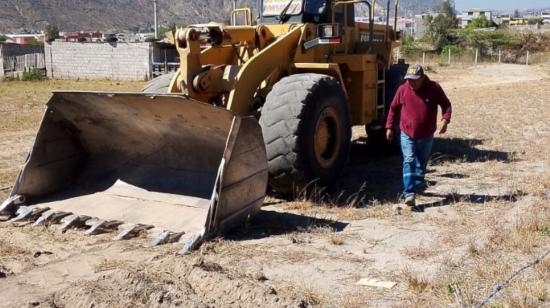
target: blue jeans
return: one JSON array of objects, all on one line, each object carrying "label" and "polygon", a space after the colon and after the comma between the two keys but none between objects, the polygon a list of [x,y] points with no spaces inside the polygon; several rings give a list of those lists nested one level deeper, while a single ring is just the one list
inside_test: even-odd
[{"label": "blue jeans", "polygon": [[404,194],[405,196],[414,195],[418,187],[425,184],[424,178],[428,161],[430,157],[433,141],[433,136],[425,139],[413,139],[411,138],[403,132],[401,132],[400,141],[403,158],[403,178]]}]

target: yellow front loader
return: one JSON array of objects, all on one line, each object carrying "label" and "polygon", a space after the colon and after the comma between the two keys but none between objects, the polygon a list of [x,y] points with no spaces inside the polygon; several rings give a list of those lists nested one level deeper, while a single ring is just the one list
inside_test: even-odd
[{"label": "yellow front loader", "polygon": [[[189,252],[205,238],[228,229],[259,210],[262,205],[268,183],[273,192],[289,195],[311,184],[329,185],[335,181],[346,164],[350,148],[352,125],[365,125],[370,136],[382,130],[389,87],[387,73],[391,71],[391,51],[396,45],[398,34],[389,24],[390,1],[386,3],[385,24],[374,24],[374,4],[367,1],[302,0],[260,0],[258,24],[254,26],[250,9],[239,9],[232,12],[232,26],[216,23],[193,25],[178,29],[171,37],[179,53],[181,63],[178,72],[154,79],[139,93],[55,92],[50,100],[35,142],[10,195],[0,208],[1,213],[9,215],[12,221],[31,221],[34,225],[57,224],[62,231],[72,227],[83,228],[87,234],[120,230],[115,239],[129,238],[147,230],[156,234],[148,246],[177,241],[186,242],[182,252]],[[368,22],[356,22],[356,8],[362,6],[366,10]]]}]

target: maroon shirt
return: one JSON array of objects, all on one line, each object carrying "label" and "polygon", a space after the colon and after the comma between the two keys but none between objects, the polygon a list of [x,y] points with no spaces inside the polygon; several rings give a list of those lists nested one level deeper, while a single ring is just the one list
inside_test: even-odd
[{"label": "maroon shirt", "polygon": [[443,118],[450,122],[452,110],[451,104],[440,85],[436,82],[431,80],[425,75],[425,79],[420,90],[414,91],[407,82],[401,85],[398,89],[391,104],[386,123],[386,128],[393,128],[395,116],[400,113],[400,129],[411,138],[416,139],[421,139],[433,136],[437,128],[437,105],[441,106]]}]

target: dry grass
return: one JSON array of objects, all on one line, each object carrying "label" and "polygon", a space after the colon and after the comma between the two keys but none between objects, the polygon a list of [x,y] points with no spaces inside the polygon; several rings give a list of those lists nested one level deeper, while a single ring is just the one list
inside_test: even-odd
[{"label": "dry grass", "polygon": [[19,170],[19,166],[23,161],[31,144],[48,100],[53,90],[80,90],[97,91],[132,92],[139,91],[145,82],[117,81],[108,81],[104,80],[94,81],[80,81],[46,80],[29,82],[17,81],[0,81],[0,118],[0,144],[3,148],[0,158],[0,199],[4,199],[8,194],[11,187]]},{"label": "dry grass", "polygon": [[290,298],[301,299],[304,307],[318,306],[322,306],[323,304],[328,302],[328,299],[318,292],[312,287],[304,284],[298,285],[292,282],[288,282],[278,289],[278,294]]},{"label": "dry grass", "polygon": [[[311,283],[292,273],[281,273],[282,280],[269,279],[268,283],[278,284],[277,292],[297,298],[305,298],[304,303],[322,306],[363,306],[367,303],[375,305],[389,298],[402,300],[411,306],[432,307],[471,305],[484,298],[492,288],[549,246],[550,240],[550,211],[548,197],[550,186],[550,130],[547,123],[549,118],[550,74],[546,79],[533,82],[522,81],[503,85],[449,85],[444,87],[454,104],[455,115],[447,136],[439,141],[443,144],[437,166],[428,176],[437,179],[436,188],[444,187],[450,203],[439,207],[437,212],[416,213],[398,220],[392,216],[390,201],[368,201],[360,194],[329,196],[320,191],[307,198],[299,196],[298,201],[283,204],[282,208],[317,218],[332,220],[353,220],[375,218],[412,229],[437,226],[433,241],[428,240],[416,247],[389,252],[403,255],[403,262],[410,265],[402,271],[391,263],[384,268],[374,268],[367,263],[367,254],[389,243],[384,240],[363,239],[365,234],[336,233],[331,226],[312,224],[282,236],[270,236],[252,241],[219,240],[203,245],[197,255],[207,255],[226,269],[238,272],[253,265],[277,265],[285,262],[307,267],[322,261],[329,267],[334,260],[347,262],[338,275],[333,281],[357,280],[360,271],[352,262],[359,262],[367,272],[378,271],[398,282],[401,276],[401,285],[392,290],[366,292],[361,288],[352,301],[311,287]],[[11,120],[0,123],[1,134],[14,142],[21,138],[29,140],[33,137],[28,131],[36,128],[51,88],[124,90],[141,88],[142,83],[45,81],[41,83],[0,83],[0,115]],[[499,307],[528,307],[547,306],[550,302],[550,262],[548,258],[514,279],[490,304]],[[8,156],[0,157],[0,183],[10,185],[26,152],[22,151],[15,160],[8,160]],[[473,75],[470,70],[440,68],[434,77],[452,81],[458,75]],[[364,247],[365,255],[341,256],[330,251],[344,250],[340,245]],[[463,191],[481,195],[502,196],[498,199],[480,202],[470,199]],[[97,271],[110,270],[123,264],[106,260],[99,265]],[[0,253],[18,253],[17,248],[0,242]],[[435,273],[424,271],[426,258],[436,267]],[[443,173],[454,173],[465,176],[444,180]],[[57,236],[69,243],[77,238],[68,234]],[[355,287],[351,281],[346,290],[354,293]],[[154,253],[170,252],[170,248],[161,248]],[[159,271],[168,269],[159,265]]]},{"label": "dry grass", "polygon": [[329,242],[334,245],[343,245],[345,242],[345,238],[343,235],[337,234],[331,234],[329,237]]},{"label": "dry grass", "polygon": [[1,239],[0,240],[0,257],[5,256],[27,255],[31,255],[31,251],[28,250],[24,248],[14,244],[12,242]]},{"label": "dry grass", "polygon": [[0,200],[2,200],[7,197],[11,190],[11,188],[17,175],[19,171],[15,168],[10,168],[8,169],[1,169],[0,172]]},{"label": "dry grass", "polygon": [[[547,202],[535,203],[519,212],[512,222],[501,224],[489,232],[484,240],[472,236],[466,243],[466,252],[461,261],[448,259],[443,263],[446,274],[434,281],[431,288],[425,288],[425,281],[413,275],[408,270],[403,273],[410,290],[426,303],[451,303],[456,300],[453,294],[444,291],[449,285],[450,281],[455,282],[460,288],[465,304],[472,305],[482,300],[493,288],[495,284],[504,281],[515,271],[550,247],[550,235],[546,231],[546,227],[550,222],[550,206]],[[495,303],[511,307],[538,307],[550,300],[550,257],[519,275],[503,290]],[[418,296],[419,290],[426,290],[422,296]]]},{"label": "dry grass", "polygon": [[22,82],[24,81],[0,81],[0,109],[0,115],[4,119],[0,124],[0,132],[12,132],[36,128],[52,90],[75,90],[98,91],[139,91],[145,82],[113,81],[104,81],[106,80],[94,81],[89,80],[81,81],[45,80],[47,81]]},{"label": "dry grass", "polygon": [[[462,88],[448,90],[451,101],[458,101],[455,113],[463,116],[456,116],[449,132],[451,137],[467,136],[471,140],[483,140],[465,154],[462,159],[444,163],[437,168],[465,175],[467,180],[462,182],[475,188],[477,193],[483,194],[485,190],[495,190],[491,194],[501,194],[511,196],[477,205],[461,197],[453,207],[458,216],[442,221],[438,218],[431,222],[444,230],[438,239],[437,245],[450,252],[442,260],[442,271],[431,281],[405,271],[403,275],[411,293],[409,302],[414,306],[430,306],[459,305],[453,286],[460,290],[461,303],[467,306],[477,303],[486,297],[496,284],[505,280],[515,271],[550,247],[550,205],[548,201],[550,186],[550,131],[547,124],[549,113],[550,79],[537,82],[523,82],[517,85],[503,86],[485,86],[465,94]],[[489,305],[495,307],[540,307],[550,304],[550,258],[548,258],[514,278]],[[413,259],[417,254],[420,259],[427,251],[419,248],[403,252]],[[500,161],[492,158],[508,158]],[[476,117],[464,116],[475,113]],[[522,123],[517,126],[510,123]]]},{"label": "dry grass", "polygon": [[113,270],[120,268],[124,265],[126,264],[126,262],[122,260],[110,259],[104,259],[98,264],[93,268],[96,273],[101,272]]},{"label": "dry grass", "polygon": [[430,282],[424,277],[413,272],[412,272],[410,268],[405,268],[401,271],[401,275],[409,290],[418,295],[418,294],[422,293],[430,286]]},{"label": "dry grass", "polygon": [[405,249],[403,252],[405,255],[414,260],[425,260],[433,256],[438,254],[438,251],[433,247],[429,247],[423,244],[419,244],[421,245],[414,247]]},{"label": "dry grass", "polygon": [[335,202],[314,200],[310,199],[303,199],[286,203],[284,207],[285,210],[291,210],[303,214],[317,216],[321,215],[338,220],[347,220],[345,221],[361,220],[369,218],[387,218],[392,216],[391,206],[389,203],[385,204],[374,203],[374,204],[362,207],[356,207],[352,204],[339,204]]}]

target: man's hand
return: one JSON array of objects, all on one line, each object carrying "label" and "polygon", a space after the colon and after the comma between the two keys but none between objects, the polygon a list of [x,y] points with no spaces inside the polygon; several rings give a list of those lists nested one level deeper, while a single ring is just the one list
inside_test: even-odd
[{"label": "man's hand", "polygon": [[441,121],[441,125],[439,130],[439,134],[445,134],[447,130],[448,122],[446,119],[442,119]]},{"label": "man's hand", "polygon": [[386,129],[386,138],[388,142],[391,142],[392,141],[394,136],[393,135],[393,130],[391,129]]}]

